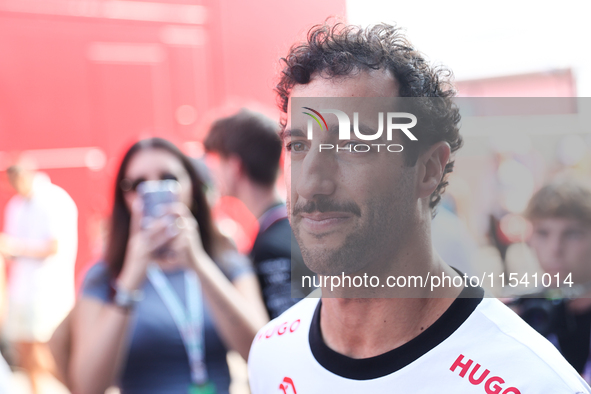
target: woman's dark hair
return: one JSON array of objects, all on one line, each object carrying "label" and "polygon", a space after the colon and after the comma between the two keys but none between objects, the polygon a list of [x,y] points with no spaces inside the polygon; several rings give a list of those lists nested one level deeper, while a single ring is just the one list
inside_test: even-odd
[{"label": "woman's dark hair", "polygon": [[[326,23],[309,29],[306,41],[292,46],[287,56],[282,59],[283,68],[280,80],[275,90],[278,94],[278,104],[283,113],[287,114],[289,97],[294,86],[308,84],[314,76],[329,78],[351,76],[363,71],[380,70],[389,70],[399,84],[399,97],[412,97],[413,113],[422,121],[412,130],[418,132],[419,138],[418,144],[410,144],[409,149],[405,149],[405,163],[410,166],[414,166],[421,150],[441,141],[449,142],[452,153],[459,149],[462,143],[458,125],[460,119],[459,110],[451,99],[456,93],[450,81],[452,77],[451,71],[442,67],[431,67],[397,27],[386,24],[379,24],[365,28],[338,23],[333,25]],[[447,182],[445,176],[453,170],[453,160],[446,165],[442,179],[430,198],[430,207],[434,208],[440,200]],[[282,115],[281,124],[285,129],[286,117]]]},{"label": "woman's dark hair", "polygon": [[124,193],[121,186],[130,161],[139,152],[150,149],[166,151],[174,156],[180,161],[190,177],[192,185],[192,203],[189,208],[197,221],[204,249],[213,259],[214,249],[214,242],[221,236],[214,225],[204,191],[204,184],[199,176],[190,160],[172,143],[161,138],[150,138],[136,143],[129,148],[123,158],[116,177],[114,201],[106,250],[105,259],[109,267],[110,274],[114,278],[118,276],[123,266],[129,235],[131,214],[125,202]]}]

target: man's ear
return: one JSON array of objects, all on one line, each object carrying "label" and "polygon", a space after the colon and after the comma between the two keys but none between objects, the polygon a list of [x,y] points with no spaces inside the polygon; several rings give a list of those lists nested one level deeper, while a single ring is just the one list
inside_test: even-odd
[{"label": "man's ear", "polygon": [[431,146],[427,151],[426,151],[419,155],[418,164],[420,167],[419,171],[420,177],[418,180],[418,191],[421,198],[430,196],[436,189],[443,177],[446,164],[447,164],[451,154],[451,149],[449,144],[443,140]]}]

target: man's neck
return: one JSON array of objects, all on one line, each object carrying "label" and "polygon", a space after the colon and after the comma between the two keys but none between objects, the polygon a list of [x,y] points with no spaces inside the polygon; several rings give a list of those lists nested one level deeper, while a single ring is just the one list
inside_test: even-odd
[{"label": "man's neck", "polygon": [[[399,293],[415,297],[420,294],[421,298],[323,298],[320,319],[322,336],[327,346],[337,352],[352,358],[366,358],[376,356],[394,349],[408,342],[423,332],[442,316],[462,290],[464,288],[442,287],[426,292]],[[427,272],[439,276],[443,273],[453,278],[458,275],[456,271],[441,261],[438,256],[433,255],[430,248],[416,248],[408,253],[402,252],[397,256],[407,256],[408,259],[397,258],[391,262],[393,267],[414,267],[409,271],[402,269],[397,273],[391,271],[391,275],[423,275]],[[385,297],[385,293],[377,293],[381,296]],[[414,262],[414,266],[405,262]],[[418,264],[421,260],[425,264]]]},{"label": "man's neck", "polygon": [[272,206],[281,202],[281,199],[273,187],[269,188],[262,187],[252,183],[253,182],[245,182],[238,190],[237,196],[245,205],[255,217],[259,218]]},{"label": "man's neck", "polygon": [[25,201],[29,201],[31,200],[33,196],[33,192],[32,189],[31,189],[26,192],[18,193],[22,199],[27,200]]},{"label": "man's neck", "polygon": [[324,341],[328,347],[341,354],[357,359],[377,356],[399,347],[403,345],[422,333],[436,321],[448,308],[455,298],[425,298],[387,299],[323,299],[321,313],[321,330]]}]

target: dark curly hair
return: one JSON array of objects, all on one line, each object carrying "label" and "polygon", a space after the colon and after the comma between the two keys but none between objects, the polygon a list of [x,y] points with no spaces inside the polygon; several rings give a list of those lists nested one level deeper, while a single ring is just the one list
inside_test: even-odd
[{"label": "dark curly hair", "polygon": [[[460,113],[452,98],[457,93],[450,82],[453,76],[451,71],[443,67],[431,67],[401,32],[398,27],[386,24],[378,24],[365,28],[338,23],[333,25],[326,23],[312,27],[308,33],[306,42],[292,46],[287,56],[281,59],[283,66],[280,80],[275,89],[278,94],[278,104],[282,111],[281,126],[285,128],[289,96],[295,84],[308,84],[313,76],[321,74],[323,78],[341,77],[354,75],[360,72],[383,69],[389,70],[399,83],[399,97],[413,97],[413,113],[422,121],[413,130],[419,141],[406,150],[405,163],[410,166],[415,165],[420,152],[438,142],[445,141],[449,143],[452,154],[462,146],[462,138],[459,133]],[[430,199],[430,207],[435,209],[447,184],[447,176],[453,169],[454,161],[450,160],[446,165],[442,179]]]}]

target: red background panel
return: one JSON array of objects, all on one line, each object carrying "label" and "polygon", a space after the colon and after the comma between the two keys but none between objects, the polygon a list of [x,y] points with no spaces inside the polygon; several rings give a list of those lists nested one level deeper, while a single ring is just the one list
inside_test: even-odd
[{"label": "red background panel", "polygon": [[[136,10],[124,16],[105,13],[107,1],[85,2],[50,0],[20,2],[13,0],[0,0],[0,221],[6,202],[15,192],[8,186],[4,168],[22,152],[29,150],[96,147],[105,154],[106,164],[97,170],[88,168],[82,158],[64,166],[63,151],[44,152],[57,164],[40,168],[72,196],[79,209],[79,245],[77,273],[81,273],[86,266],[100,257],[100,233],[105,227],[110,207],[114,175],[122,155],[128,146],[140,138],[159,135],[181,144],[201,138],[198,127],[211,111],[230,102],[234,104],[255,102],[273,109],[277,104],[272,89],[277,76],[278,60],[295,40],[303,38],[307,29],[331,16],[345,15],[345,0],[283,2],[271,0],[248,2],[236,0],[206,1],[160,1],[174,8],[179,4],[204,6],[204,22],[187,19],[178,14],[160,15],[135,9],[139,3],[121,1]],[[188,121],[179,121],[178,112],[182,105],[195,115]]]}]

